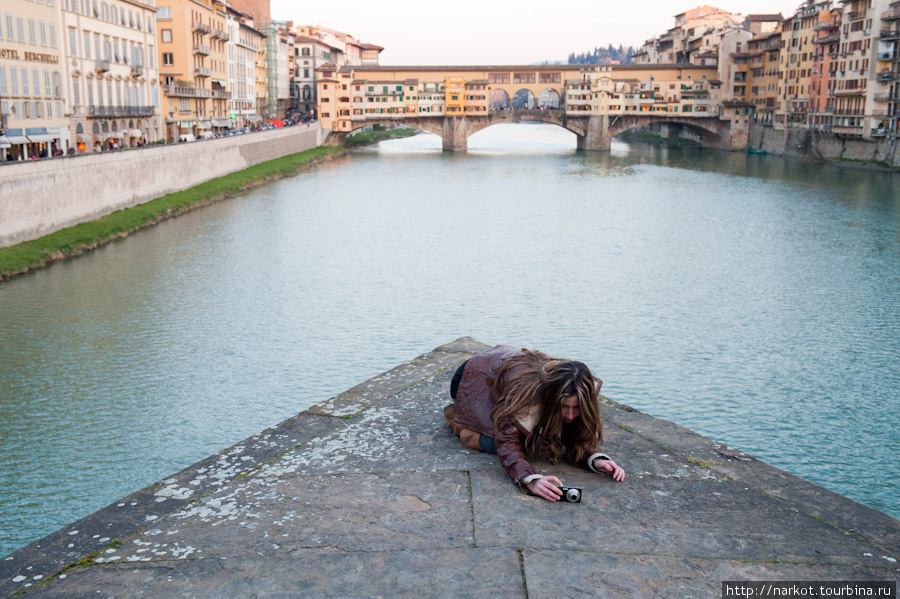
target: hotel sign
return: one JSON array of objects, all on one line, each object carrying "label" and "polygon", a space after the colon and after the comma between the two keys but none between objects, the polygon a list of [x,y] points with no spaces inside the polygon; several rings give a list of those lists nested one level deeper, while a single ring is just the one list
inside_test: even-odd
[{"label": "hotel sign", "polygon": [[33,62],[52,63],[58,63],[59,59],[57,55],[41,54],[33,52],[24,52],[20,53],[18,50],[10,49],[0,49],[0,59],[20,60]]}]

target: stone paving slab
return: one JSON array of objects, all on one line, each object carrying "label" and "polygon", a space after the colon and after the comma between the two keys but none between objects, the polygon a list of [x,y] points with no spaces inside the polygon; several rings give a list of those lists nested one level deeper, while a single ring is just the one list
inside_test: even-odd
[{"label": "stone paving slab", "polygon": [[[0,596],[51,597],[461,597],[719,596],[722,579],[832,580],[849,577],[900,578],[897,546],[900,522],[675,425],[605,399],[605,449],[629,472],[624,484],[566,465],[537,461],[534,466],[585,490],[582,504],[553,504],[521,494],[492,456],[463,448],[443,421],[450,377],[459,363],[487,346],[465,337],[400,366],[139,493],[134,507],[125,500],[0,561]],[[86,541],[87,522],[112,533]],[[112,527],[120,512],[132,515]]]},{"label": "stone paving slab", "polygon": [[525,550],[523,554],[529,599],[571,599],[589,597],[598,599],[651,598],[722,598],[721,582],[726,581],[789,581],[894,580],[883,569],[854,566],[815,566],[778,563],[751,563],[724,559],[718,560],[686,559],[656,556],[602,555],[592,552]]},{"label": "stone paving slab", "polygon": [[167,599],[209,597],[219,599],[321,599],[327,597],[405,599],[460,599],[526,598],[519,552],[514,549],[461,549],[417,551],[340,552],[314,549],[305,549],[277,559],[255,558],[232,560],[228,559],[105,565],[74,569],[67,574],[68,583],[44,587],[27,596],[36,599]]}]

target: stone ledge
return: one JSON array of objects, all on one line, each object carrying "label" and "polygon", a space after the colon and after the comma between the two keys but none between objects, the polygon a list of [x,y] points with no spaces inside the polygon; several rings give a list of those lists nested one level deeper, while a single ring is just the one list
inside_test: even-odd
[{"label": "stone ledge", "polygon": [[670,423],[604,399],[608,450],[629,473],[624,484],[563,464],[535,461],[536,468],[584,488],[583,503],[553,505],[520,492],[491,456],[464,448],[444,424],[442,410],[449,400],[447,388],[456,365],[487,346],[464,337],[395,368],[49,536],[0,562],[0,596],[57,597],[126,597],[181,595],[195,597],[252,596],[414,596],[595,597],[599,593],[656,596],[674,591],[718,597],[721,580],[781,580],[900,579],[898,521]]}]

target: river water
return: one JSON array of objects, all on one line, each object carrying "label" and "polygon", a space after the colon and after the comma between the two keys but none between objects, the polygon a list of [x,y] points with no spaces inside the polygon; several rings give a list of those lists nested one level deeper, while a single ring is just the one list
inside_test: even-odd
[{"label": "river water", "polygon": [[[465,334],[488,343],[509,343],[587,362],[604,382],[604,394],[655,416],[666,418],[896,517],[900,516],[900,232],[900,176],[743,154],[616,144],[610,153],[577,153],[573,134],[547,124],[503,124],[470,137],[468,154],[444,154],[435,135],[383,142],[296,176],[153,227],[75,260],[0,285],[0,556],[393,366]],[[627,470],[629,456],[616,454]]]}]

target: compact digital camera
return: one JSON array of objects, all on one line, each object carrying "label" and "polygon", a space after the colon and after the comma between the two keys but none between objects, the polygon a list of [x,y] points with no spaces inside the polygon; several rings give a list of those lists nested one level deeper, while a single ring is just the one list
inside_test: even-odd
[{"label": "compact digital camera", "polygon": [[577,503],[581,502],[582,489],[577,487],[557,486],[562,491],[562,495],[560,499],[562,501],[573,503]]}]

